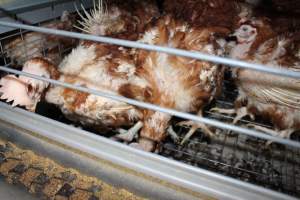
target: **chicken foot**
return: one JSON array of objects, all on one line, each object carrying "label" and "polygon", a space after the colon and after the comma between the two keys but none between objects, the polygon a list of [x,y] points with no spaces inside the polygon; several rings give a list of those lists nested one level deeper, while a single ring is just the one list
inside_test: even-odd
[{"label": "chicken foot", "polygon": [[222,114],[232,115],[236,114],[236,115],[232,123],[235,124],[239,121],[246,116],[250,116],[251,119],[254,120],[254,115],[248,112],[248,111],[247,107],[243,107],[236,109],[224,109],[215,107],[215,108],[210,109],[211,112],[214,112]]},{"label": "chicken foot", "polygon": [[172,125],[170,125],[167,130],[167,133],[170,137],[175,143],[179,143],[179,139],[180,140],[178,135],[177,134],[173,129]]},{"label": "chicken foot", "polygon": [[121,129],[121,128],[116,130],[121,134],[116,135],[115,137],[114,135],[115,138],[123,140],[127,142],[131,142],[137,135],[140,129],[143,127],[143,123],[140,121],[138,121],[135,125],[128,130]]},{"label": "chicken foot", "polygon": [[[295,130],[296,129],[289,128],[291,129],[279,130],[275,130],[271,129],[261,126],[252,124],[248,124],[247,127],[257,129],[255,130],[261,131],[270,135],[277,137],[289,139],[291,135]],[[271,144],[272,143],[274,142],[272,141],[268,141],[266,144],[267,146]]]},{"label": "chicken foot", "polygon": [[[207,124],[191,121],[182,121],[184,122],[179,122],[177,125],[185,127],[190,127],[190,129],[186,135],[184,137],[180,144],[182,145],[195,133],[197,129],[201,129],[204,133],[213,138],[214,134],[206,125]],[[198,114],[198,116],[202,117],[202,112],[201,110]]]},{"label": "chicken foot", "polygon": [[[145,138],[140,138],[138,143],[135,142],[128,145],[134,148],[142,150],[147,152],[151,152],[151,151],[155,150],[155,146],[156,146],[155,142],[149,139]],[[175,131],[173,129],[171,125],[170,125],[167,130],[167,133],[175,143],[179,143],[179,137]]]}]

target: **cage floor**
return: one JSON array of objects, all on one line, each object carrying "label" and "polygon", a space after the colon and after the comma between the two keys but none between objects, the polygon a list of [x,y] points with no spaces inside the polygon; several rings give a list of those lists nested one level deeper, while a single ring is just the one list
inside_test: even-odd
[{"label": "cage floor", "polygon": [[[265,140],[260,139],[224,130],[215,129],[216,138],[209,138],[200,131],[192,137],[186,145],[182,146],[174,144],[171,140],[162,145],[160,154],[169,158],[177,160],[194,166],[199,167],[238,179],[258,185],[284,193],[295,196],[300,197],[300,150],[282,145],[274,143],[267,145]],[[237,95],[237,91],[235,90],[231,80],[224,81],[224,88],[222,96],[216,101],[214,106],[225,108],[234,108],[233,101]],[[207,111],[204,113],[210,118],[229,123],[233,121],[233,116],[218,114]],[[258,118],[254,121],[246,118],[238,123],[239,126],[245,126],[248,124],[254,124],[267,127],[272,127],[267,123]],[[175,130],[182,138],[187,131],[184,127],[176,127],[175,123]],[[294,133],[291,139],[299,141],[299,133]]]}]

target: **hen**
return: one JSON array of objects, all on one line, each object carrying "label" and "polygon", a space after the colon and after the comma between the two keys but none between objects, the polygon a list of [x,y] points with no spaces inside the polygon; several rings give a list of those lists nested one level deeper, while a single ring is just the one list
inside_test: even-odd
[{"label": "hen", "polygon": [[[50,59],[54,64],[59,64],[61,60],[62,54],[62,49],[66,49],[75,45],[75,40],[69,38],[52,35],[48,35],[40,33],[34,32],[29,32],[31,33],[26,33],[16,39],[13,40],[4,45],[4,50],[13,63],[19,66],[22,66],[26,60],[36,57],[46,57]],[[75,17],[70,14],[66,11],[64,11],[61,17],[60,21],[53,21],[42,25],[43,27],[64,30],[71,31],[75,22]]]},{"label": "hen", "polygon": [[[1,79],[0,84],[1,99],[6,99],[7,102],[13,101],[13,106],[19,105],[24,106],[29,110],[34,111],[37,104],[44,95],[47,102],[57,105],[66,117],[73,121],[78,122],[86,126],[91,126],[104,132],[107,129],[124,126],[129,126],[142,117],[142,113],[133,106],[106,98],[58,86],[53,86],[48,89],[49,84],[44,82],[22,76],[18,77],[9,74]],[[48,61],[42,58],[34,58],[29,60],[24,64],[23,71],[37,75],[59,80],[68,83],[98,90],[112,94],[118,94],[119,88],[130,80],[138,85],[144,85],[143,80],[140,81],[135,75],[135,66],[130,55],[126,49],[100,44],[84,42],[72,51],[62,62],[57,71],[55,66]]]},{"label": "hen", "polygon": [[[16,77],[15,75],[8,75],[0,79],[0,85],[2,86],[0,89],[1,96],[0,99],[4,99],[8,102],[13,102],[13,107],[18,105],[23,106],[30,111],[34,111],[38,102],[40,101],[44,91],[48,88],[49,84],[45,82],[23,76]],[[57,71],[55,66],[47,60],[42,58],[33,58],[26,62],[25,63],[22,70],[24,72],[29,73],[48,78],[56,79],[59,77],[59,73]]]},{"label": "hen", "polygon": [[[243,117],[249,115],[253,117],[258,115],[272,122],[274,126],[275,130],[271,130],[263,127],[255,126],[253,127],[265,132],[276,136],[288,138],[295,130],[299,130],[300,126],[300,83],[299,79],[290,78],[277,76],[246,69],[234,69],[233,72],[235,78],[239,93],[236,103],[237,108],[232,110],[214,109],[219,112],[231,114],[237,113],[234,123]],[[300,32],[289,33],[278,35],[274,32],[268,21],[263,19],[253,19],[244,23],[233,33],[237,38],[237,43],[233,48],[230,55],[233,58],[239,59],[251,62],[263,64],[269,66],[297,71],[300,70]]]},{"label": "hen", "polygon": [[240,20],[240,16],[237,14],[242,13],[242,15],[246,15],[248,11],[247,12],[248,3],[244,3],[243,1],[239,2],[238,0],[164,0],[164,8],[166,13],[170,14],[176,18],[181,20],[185,20],[186,22],[190,24],[194,27],[221,27],[229,31],[233,30],[235,23]]},{"label": "hen", "polygon": [[[118,95],[120,87],[130,81],[135,82],[139,85],[146,84],[135,75],[135,66],[130,55],[129,50],[119,47],[102,44],[84,42],[69,54],[59,66],[59,71],[61,75],[59,79],[61,81],[94,89],[108,93]],[[126,125],[129,126],[134,122],[141,118],[142,114],[138,109],[131,105],[121,102],[98,96],[56,86],[50,88],[46,95],[46,101],[54,104],[60,107],[62,111],[67,117],[73,121],[80,121],[82,125],[97,127],[102,130],[106,128],[114,128]]]},{"label": "hen", "polygon": [[[42,87],[38,83],[34,85],[30,84],[37,81],[29,78],[24,79],[9,75],[1,79],[1,90],[2,94],[1,98],[10,101],[14,101],[13,105],[22,105],[31,110],[34,110],[37,102],[44,96],[47,102],[57,105],[70,120],[79,122],[84,125],[91,126],[102,131],[106,129],[117,128],[124,126],[130,126],[135,122],[142,118],[142,112],[134,106],[102,97],[73,90],[57,86],[53,86],[46,90],[48,83]],[[58,76],[53,76],[48,73],[40,73],[44,67],[50,64],[46,59],[36,58],[30,60],[25,63],[23,70],[24,71],[38,75],[42,75],[68,83],[86,87],[117,95],[122,86],[130,82],[142,87],[146,84],[144,80],[136,76],[136,69],[132,53],[129,49],[124,48],[111,45],[85,41],[82,41],[60,64],[57,71]],[[88,19],[83,19],[86,26],[87,30],[102,30],[98,32],[87,31],[93,34],[100,34],[113,36],[129,39],[130,35],[124,34],[123,31],[129,31],[122,26],[126,24],[128,19],[119,13],[119,7],[110,8],[104,13],[102,3],[97,8],[95,5],[92,15],[86,14]],[[136,132],[141,128],[141,122],[138,122],[127,134],[119,135],[126,140],[131,131]],[[30,66],[30,71],[26,70],[26,66]],[[40,61],[36,65],[36,59]],[[114,25],[109,23],[114,21]],[[54,70],[55,66],[51,65]],[[125,131],[119,130],[123,133]],[[118,14],[115,13],[116,9]]]},{"label": "hen", "polygon": [[[136,98],[136,96],[143,96],[145,101],[164,107],[170,108],[185,112],[197,113],[202,116],[202,108],[206,105],[219,93],[221,83],[223,76],[223,71],[222,67],[215,64],[177,56],[151,51],[138,50],[137,61],[137,75],[143,78],[147,83],[148,88],[135,89],[138,85],[131,83],[124,86],[121,93],[125,96],[132,98]],[[197,51],[213,55],[221,54],[220,48],[214,36],[219,30],[212,28],[191,28],[185,23],[179,21],[169,16],[165,16],[160,18],[154,25],[150,27],[139,41],[145,43],[190,50]],[[155,142],[160,142],[165,138],[171,115],[144,109],[143,121],[144,125],[141,131],[139,145],[143,149],[149,151],[153,150],[155,146]],[[201,128],[208,134],[212,134],[208,128],[203,124],[198,124],[189,122],[185,124],[193,127],[183,141],[183,142],[191,136],[197,128]]]},{"label": "hen", "polygon": [[100,35],[115,36],[117,33],[119,38],[121,32],[123,36],[126,35],[126,39],[135,40],[138,38],[139,34],[143,32],[146,26],[151,20],[159,15],[159,11],[157,6],[156,1],[152,0],[138,1],[140,0],[129,0],[125,1],[119,0],[115,0],[104,2],[102,0],[98,0],[98,4],[97,6],[94,0],[94,7],[90,15],[82,6],[85,15],[83,15],[78,12],[81,17],[81,21],[79,21],[82,27],[76,27],[86,33],[96,35]]}]

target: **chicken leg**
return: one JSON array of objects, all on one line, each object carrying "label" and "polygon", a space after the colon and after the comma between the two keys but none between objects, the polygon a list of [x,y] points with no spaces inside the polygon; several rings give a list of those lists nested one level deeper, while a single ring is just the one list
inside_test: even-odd
[{"label": "chicken leg", "polygon": [[[183,121],[178,123],[179,126],[190,127],[190,129],[187,134],[186,134],[181,142],[181,146],[182,145],[194,134],[197,129],[201,129],[207,135],[212,137],[214,134],[204,123],[200,123],[192,121]],[[201,117],[202,117],[202,109],[197,115]]]},{"label": "chicken leg", "polygon": [[173,129],[172,125],[170,125],[167,130],[167,133],[170,137],[175,143],[178,143],[180,139],[179,138],[179,137],[175,131]]},{"label": "chicken leg", "polygon": [[[291,135],[295,130],[296,129],[289,128],[291,129],[279,130],[275,130],[271,129],[261,126],[252,124],[248,124],[247,127],[257,129],[255,130],[261,131],[273,136],[289,139]],[[269,145],[274,141],[269,141],[265,144]]]},{"label": "chicken leg", "polygon": [[140,121],[138,121],[135,125],[128,130],[121,129],[121,128],[116,130],[121,134],[119,134],[113,137],[119,139],[120,139],[127,142],[131,142],[136,136],[140,129],[143,127],[143,123]]},{"label": "chicken leg", "polygon": [[251,119],[254,120],[254,115],[248,112],[248,111],[247,107],[243,107],[236,109],[224,109],[215,107],[215,108],[210,109],[211,112],[214,112],[222,114],[232,115],[236,114],[236,115],[232,123],[235,124],[239,121],[246,116],[250,116]]}]

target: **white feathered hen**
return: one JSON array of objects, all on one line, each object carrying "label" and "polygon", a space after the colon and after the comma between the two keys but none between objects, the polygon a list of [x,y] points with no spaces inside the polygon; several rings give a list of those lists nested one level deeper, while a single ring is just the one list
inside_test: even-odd
[{"label": "white feathered hen", "polygon": [[[62,58],[62,50],[72,47],[76,44],[74,39],[70,38],[53,35],[51,35],[35,32],[31,32],[29,33],[25,33],[17,38],[10,41],[4,45],[4,51],[6,52],[6,56],[10,58],[13,64],[21,66],[28,60],[35,57],[46,57],[51,60],[53,64],[57,65],[61,62]],[[75,22],[75,17],[64,10],[60,20],[49,22],[41,25],[43,27],[62,30],[71,31]]]}]

